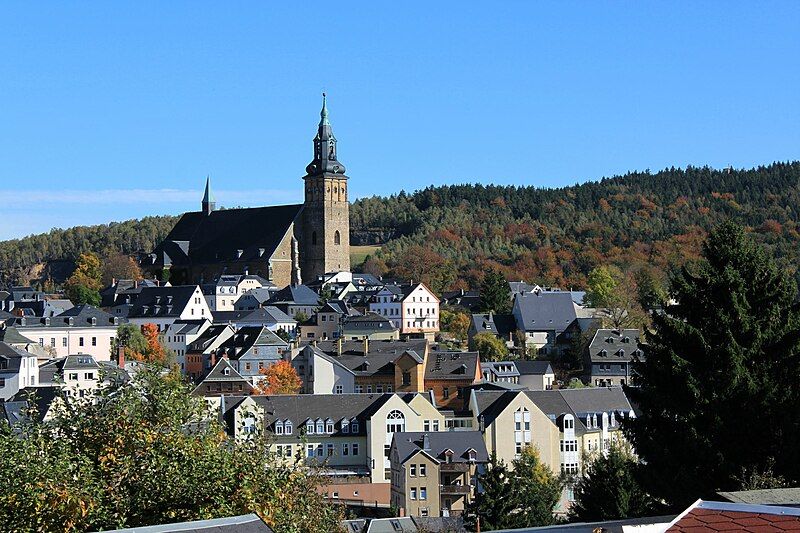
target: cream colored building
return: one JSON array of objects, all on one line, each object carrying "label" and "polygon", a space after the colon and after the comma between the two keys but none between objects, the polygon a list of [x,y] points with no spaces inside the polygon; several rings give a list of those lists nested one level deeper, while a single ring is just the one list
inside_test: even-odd
[{"label": "cream colored building", "polygon": [[387,483],[390,478],[389,450],[395,433],[436,428],[445,431],[444,418],[423,394],[340,394],[261,396],[246,397],[237,405],[232,422],[234,434],[239,438],[262,432],[274,439],[271,448],[275,453],[288,459],[300,454],[306,461],[321,464],[330,476],[357,476],[368,477],[372,483]]}]

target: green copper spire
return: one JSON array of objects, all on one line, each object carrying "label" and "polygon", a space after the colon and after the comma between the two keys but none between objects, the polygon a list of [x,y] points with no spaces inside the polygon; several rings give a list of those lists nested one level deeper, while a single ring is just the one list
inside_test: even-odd
[{"label": "green copper spire", "polygon": [[321,117],[320,126],[331,126],[328,117],[328,113],[326,103],[326,93],[322,93],[323,98],[323,102],[322,109],[320,115]]},{"label": "green copper spire", "polygon": [[207,176],[207,182],[206,180],[205,190],[202,202],[202,211],[207,215],[211,213],[215,208],[215,201],[213,195],[211,191],[210,180],[210,176]]}]

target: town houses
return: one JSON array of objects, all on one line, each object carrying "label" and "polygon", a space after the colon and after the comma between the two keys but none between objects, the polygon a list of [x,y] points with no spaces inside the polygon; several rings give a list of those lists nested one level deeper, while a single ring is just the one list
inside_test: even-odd
[{"label": "town houses", "polygon": [[[464,290],[438,295],[425,281],[384,277],[351,271],[348,184],[324,101],[310,165],[305,168],[303,204],[241,209],[217,209],[209,178],[198,210],[183,214],[164,240],[140,259],[147,279],[114,279],[99,292],[99,306],[76,302],[27,287],[9,287],[0,300],[0,394],[7,423],[24,421],[27,401],[49,414],[67,397],[91,402],[98,391],[131,385],[147,360],[138,350],[157,355],[162,372],[173,372],[208,408],[207,416],[222,421],[230,440],[268,439],[270,453],[279,461],[313,469],[321,480],[321,492],[354,512],[417,518],[458,517],[482,489],[477,481],[493,457],[510,465],[527,449],[535,449],[543,465],[555,475],[583,473],[590,458],[625,440],[620,427],[637,415],[624,390],[636,384],[636,363],[644,358],[639,330],[604,328],[599,311],[584,304],[583,293],[512,281],[506,287],[509,297],[506,313],[480,310],[481,292]],[[587,334],[592,337],[572,360],[583,361],[582,369],[565,368],[563,360]],[[565,514],[574,498],[572,485],[566,484],[555,512]],[[478,341],[488,338],[500,347],[494,353]],[[449,328],[452,316],[460,316],[462,331]]]}]

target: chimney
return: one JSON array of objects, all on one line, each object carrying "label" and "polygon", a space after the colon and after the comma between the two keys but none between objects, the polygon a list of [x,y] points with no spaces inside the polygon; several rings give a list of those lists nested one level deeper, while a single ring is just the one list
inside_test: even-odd
[{"label": "chimney", "polygon": [[365,356],[368,354],[369,350],[369,340],[368,336],[365,336],[363,342],[364,354]]},{"label": "chimney", "polygon": [[119,368],[123,368],[124,370],[125,362],[125,356],[124,351],[125,351],[124,347],[120,346],[118,349],[118,364]]},{"label": "chimney", "polygon": [[317,346],[317,340],[315,339],[311,341],[311,345],[316,348]]},{"label": "chimney", "polygon": [[210,357],[211,368],[215,367],[217,362],[216,352],[212,350]]},{"label": "chimney", "polygon": [[342,355],[343,347],[343,341],[342,337],[339,337],[337,340],[337,355],[341,356]]},{"label": "chimney", "polygon": [[423,450],[428,451],[432,450],[431,449],[430,443],[429,436],[426,432],[423,436]]}]

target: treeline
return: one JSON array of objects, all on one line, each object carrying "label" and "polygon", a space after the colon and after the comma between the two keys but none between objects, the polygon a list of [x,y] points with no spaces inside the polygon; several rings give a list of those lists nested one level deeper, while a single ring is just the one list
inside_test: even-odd
[{"label": "treeline", "polygon": [[117,254],[134,254],[151,251],[169,232],[177,221],[176,216],[153,216],[137,220],[131,220],[93,226],[80,226],[67,229],[56,228],[47,233],[29,236],[24,238],[0,242],[0,279],[10,283],[25,282],[29,270],[37,264],[52,261],[74,261],[82,254],[91,252],[105,258]]},{"label": "treeline", "polygon": [[[696,258],[708,230],[724,220],[734,220],[752,230],[758,242],[766,246],[786,264],[795,264],[800,254],[798,224],[800,212],[800,162],[776,163],[747,170],[699,168],[671,168],[655,173],[644,171],[558,189],[508,186],[458,185],[432,187],[410,194],[402,193],[385,198],[375,197],[355,201],[351,209],[351,230],[360,236],[370,232],[395,234],[376,257],[369,260],[364,267],[377,273],[401,274],[432,282],[438,289],[478,287],[486,270],[497,269],[510,279],[522,279],[562,286],[584,287],[588,273],[599,264],[611,264],[627,272],[645,265],[663,273],[669,265]],[[455,269],[455,276],[441,276],[445,269]]]},{"label": "treeline", "polygon": [[[788,266],[800,260],[800,161],[788,163],[776,163],[747,170],[698,168],[637,172],[559,189],[469,184],[431,187],[412,193],[359,199],[351,206],[351,233],[354,243],[382,242],[383,249],[365,263],[364,270],[428,281],[436,291],[479,286],[486,271],[496,269],[510,279],[520,279],[567,287],[585,287],[588,272],[599,265],[614,265],[627,272],[646,266],[661,274],[671,265],[698,257],[700,244],[712,227],[725,220],[734,220],[752,230],[757,240]],[[0,243],[0,280],[8,280],[41,262],[76,259],[82,253],[93,252],[104,258],[114,253],[131,254],[151,251],[173,226],[178,217],[160,216],[96,226],[52,230],[48,233]]]}]

